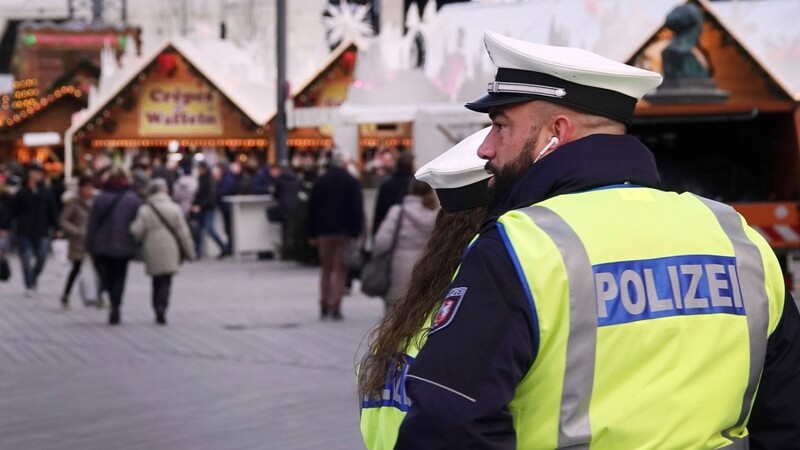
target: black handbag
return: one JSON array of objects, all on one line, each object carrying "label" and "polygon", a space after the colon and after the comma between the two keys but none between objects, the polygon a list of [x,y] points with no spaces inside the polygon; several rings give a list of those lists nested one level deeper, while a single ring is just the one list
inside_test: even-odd
[{"label": "black handbag", "polygon": [[400,229],[402,225],[404,214],[404,208],[401,206],[400,212],[390,248],[386,251],[382,253],[374,255],[363,267],[361,273],[361,290],[365,295],[370,296],[382,297],[387,293],[391,284],[391,264],[395,248],[397,244]]},{"label": "black handbag", "polygon": [[0,259],[0,281],[5,282],[9,280],[11,276],[11,271],[10,266],[6,258],[3,255]]}]

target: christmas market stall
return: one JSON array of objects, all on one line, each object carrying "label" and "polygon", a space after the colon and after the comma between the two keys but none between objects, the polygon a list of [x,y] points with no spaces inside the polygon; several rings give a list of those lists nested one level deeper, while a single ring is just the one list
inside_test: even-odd
[{"label": "christmas market stall", "polygon": [[[40,97],[34,96],[26,98],[12,94],[3,95],[2,102],[9,102],[16,96],[16,102],[24,102],[24,106],[12,109],[0,122],[0,161],[15,161],[23,165],[36,161],[45,166],[49,173],[56,175],[63,173],[64,147],[62,139],[65,130],[69,127],[73,115],[85,106],[86,93],[72,85],[61,86]],[[15,93],[35,91],[35,80],[29,79],[15,82]]]},{"label": "christmas market stall", "polygon": [[114,67],[112,61],[102,68],[103,73],[112,72],[111,79],[90,102],[88,109],[80,113],[67,133],[68,146],[72,147],[67,156],[67,169],[106,165],[111,160],[129,163],[139,156],[175,161],[187,156],[212,163],[222,159],[246,160],[253,155],[262,159],[268,159],[269,139],[266,123],[274,114],[274,91],[261,79],[236,79],[233,74],[237,68],[224,56],[233,44],[223,41],[214,41],[215,45],[201,45],[184,39],[172,39],[125,67]]}]

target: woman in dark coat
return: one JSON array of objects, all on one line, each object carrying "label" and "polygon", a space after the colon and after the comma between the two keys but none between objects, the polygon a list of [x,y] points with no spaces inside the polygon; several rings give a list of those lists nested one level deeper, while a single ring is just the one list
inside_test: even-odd
[{"label": "woman in dark coat", "polygon": [[115,325],[120,322],[120,310],[129,261],[134,256],[135,244],[128,228],[136,215],[142,200],[131,188],[127,174],[122,167],[113,167],[107,180],[102,187],[102,192],[95,200],[90,213],[87,235],[87,250],[91,254],[101,279],[102,289],[108,292],[111,305],[108,324]]}]

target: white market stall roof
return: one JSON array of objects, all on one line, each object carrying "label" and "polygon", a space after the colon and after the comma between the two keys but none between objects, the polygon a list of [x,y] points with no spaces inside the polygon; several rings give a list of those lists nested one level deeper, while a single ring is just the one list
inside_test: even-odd
[{"label": "white market stall roof", "polygon": [[352,40],[346,40],[337,45],[337,47],[328,54],[322,62],[318,64],[315,70],[309,75],[298,80],[292,80],[295,81],[299,81],[299,83],[295,84],[290,81],[290,97],[293,97],[299,94],[315,81],[315,79],[332,65],[348,50],[353,47],[357,48],[356,42]]},{"label": "white market stall roof", "polygon": [[509,3],[455,3],[446,5],[439,11],[436,25],[432,25],[431,39],[427,40],[426,74],[433,78],[440,77],[452,69],[443,66],[456,55],[460,55],[468,72],[475,70],[474,75],[481,76],[481,71],[493,75],[494,69],[483,46],[483,34],[486,29],[519,39],[549,45],[577,47],[589,50],[614,60],[625,63],[631,60],[644,44],[663,26],[666,16],[674,8],[686,0],[547,0]]},{"label": "white market stall roof", "polygon": [[109,86],[103,86],[98,98],[94,99],[86,110],[80,112],[68,131],[70,135],[81,128],[112,101],[122,90],[164,51],[171,46],[177,51],[224,95],[255,123],[261,125],[265,124],[275,113],[274,89],[266,84],[228,75],[242,65],[236,59],[238,55],[233,44],[216,40],[217,45],[212,41],[204,42],[202,50],[197,44],[181,38],[173,38],[164,41],[145,55],[131,60],[109,79]]},{"label": "white market stall roof", "polygon": [[[277,113],[275,84],[263,80],[267,77],[262,73],[253,70],[247,58],[247,53],[228,41],[210,40],[198,43],[179,38],[172,38],[166,40],[141,57],[123,56],[124,65],[108,78],[107,84],[86,109],[76,114],[70,127],[65,134],[65,173],[71,174],[73,159],[72,136],[115,99],[117,95],[166,49],[172,46],[222,93],[256,124],[265,126]],[[290,82],[290,86],[297,86],[289,93],[292,96],[302,91],[342,55],[346,51],[355,44],[351,41],[347,41],[338,46],[320,65],[315,73],[300,83],[294,84]]]},{"label": "white market stall roof", "polygon": [[[413,68],[388,69],[387,63],[381,64],[382,53],[386,54],[390,48],[408,45],[408,35],[390,42],[387,36],[380,37],[367,49],[361,52],[358,59],[357,77],[363,86],[349,89],[347,99],[342,106],[342,113],[350,119],[359,114],[369,123],[370,116],[407,118],[413,108],[405,105],[442,103],[441,113],[462,116],[463,104],[485,93],[486,82],[492,79],[495,70],[483,46],[484,30],[496,31],[519,39],[546,44],[584,48],[621,62],[629,62],[646,42],[654,36],[663,25],[667,14],[684,0],[541,0],[537,1],[505,3],[486,3],[472,2],[446,4],[438,13],[423,18],[423,22],[415,25],[414,31],[422,34],[425,45],[425,64],[422,70]],[[380,112],[376,105],[382,105],[386,111]]]},{"label": "white market stall roof", "polygon": [[342,122],[346,124],[374,123],[379,124],[406,122],[412,122],[423,116],[435,118],[437,122],[446,123],[484,123],[488,121],[488,117],[484,114],[477,113],[469,110],[459,103],[441,102],[437,103],[398,104],[376,105],[370,105],[343,103],[339,108],[338,112]]},{"label": "white market stall roof", "polygon": [[[109,86],[105,86],[99,96],[86,110],[81,112],[70,128],[73,133],[81,128],[113,100],[122,90],[166,49],[172,46],[216,88],[256,124],[264,126],[277,114],[275,82],[269,82],[263,72],[253,68],[248,54],[232,43],[216,39],[205,40],[201,42],[180,38],[171,38],[158,45],[145,55],[132,60],[113,76]],[[337,60],[353,43],[349,41],[338,46],[320,65],[317,71],[299,84],[289,83],[293,87],[290,97],[302,91],[321,73]]]},{"label": "white market stall roof", "polygon": [[711,2],[707,0],[700,0],[703,6],[745,50],[778,84],[794,101],[800,101],[800,25],[800,3],[796,0],[772,0],[752,2],[742,1],[720,2]]},{"label": "white market stall roof", "polygon": [[238,107],[256,124],[264,125],[274,116],[276,109],[276,102],[275,83],[268,83],[265,75],[262,71],[252,68],[253,65],[249,55],[228,40],[211,39],[200,42],[195,40],[173,39],[174,47],[179,52],[219,90],[232,102]]},{"label": "white market stall roof", "polygon": [[369,105],[398,104],[411,105],[423,102],[434,102],[447,101],[447,96],[418,70],[405,70],[391,75],[380,81],[380,85],[374,84],[375,80],[366,80],[352,84],[348,89],[347,102]]}]

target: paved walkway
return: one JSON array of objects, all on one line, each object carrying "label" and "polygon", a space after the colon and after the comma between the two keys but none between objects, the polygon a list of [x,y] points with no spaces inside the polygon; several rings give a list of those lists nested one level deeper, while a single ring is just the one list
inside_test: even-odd
[{"label": "paved walkway", "polygon": [[13,279],[0,285],[0,449],[121,449],[363,449],[358,430],[358,405],[353,368],[363,337],[382,312],[382,302],[355,294],[345,299],[342,323],[319,321],[317,301],[317,270],[277,261],[262,262],[206,261],[187,265],[174,282],[168,327],[154,326],[149,297],[150,285],[140,263],[131,265],[122,313],[122,326],[107,326],[107,310],[85,309],[73,293],[72,310],[62,311],[57,299],[68,268],[49,262],[40,280],[40,290],[35,298],[24,298],[18,261],[12,260]]}]

